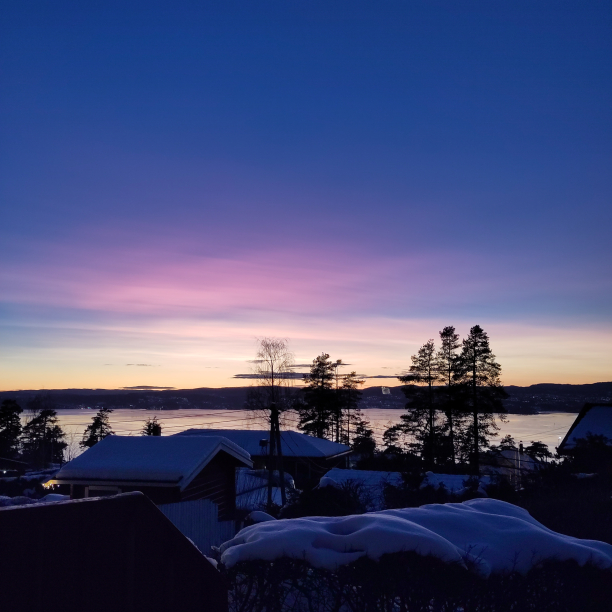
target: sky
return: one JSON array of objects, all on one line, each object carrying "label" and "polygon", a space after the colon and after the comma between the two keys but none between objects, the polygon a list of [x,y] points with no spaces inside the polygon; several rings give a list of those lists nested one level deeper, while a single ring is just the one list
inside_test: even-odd
[{"label": "sky", "polygon": [[242,385],[260,337],[286,337],[299,363],[307,363],[323,351],[369,377],[368,384],[393,384],[420,346],[451,324],[463,338],[476,323],[488,332],[505,384],[586,383],[612,380],[612,4],[604,1],[340,1],[101,2],[4,0],[0,28],[0,389],[115,388],[141,385],[187,387]]}]

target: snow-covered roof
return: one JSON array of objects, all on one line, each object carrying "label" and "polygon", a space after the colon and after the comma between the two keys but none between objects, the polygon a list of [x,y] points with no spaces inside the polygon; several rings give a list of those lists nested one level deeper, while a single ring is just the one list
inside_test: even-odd
[{"label": "snow-covered roof", "polygon": [[249,454],[242,448],[226,438],[219,436],[200,437],[148,436],[113,436],[105,438],[63,467],[56,476],[56,482],[76,481],[89,482],[95,481],[152,483],[177,485],[182,489],[222,450],[237,459],[245,465],[252,466]]},{"label": "snow-covered roof", "polygon": [[324,475],[341,484],[351,481],[366,486],[380,486],[386,484],[391,484],[394,486],[400,486],[403,482],[402,476],[400,472],[377,471],[333,468]]},{"label": "snow-covered roof", "polygon": [[[283,456],[288,457],[297,457],[328,458],[347,453],[351,451],[349,446],[314,437],[298,432],[286,430],[281,432],[281,444]],[[173,437],[194,436],[224,436],[247,451],[252,456],[268,455],[267,448],[260,446],[260,440],[269,440],[269,430],[236,430],[214,429],[190,429],[173,435]]]},{"label": "snow-covered roof", "polygon": [[[469,481],[472,477],[468,475],[446,474],[434,473],[428,470],[419,488],[430,486],[435,488],[444,487],[450,494],[457,495],[461,495],[469,489],[468,485]],[[491,477],[481,475],[478,480],[478,491],[485,494],[485,488],[491,484]]]},{"label": "snow-covered roof", "polygon": [[375,560],[386,554],[413,550],[422,556],[433,555],[445,561],[473,567],[485,577],[492,572],[516,571],[524,573],[544,559],[575,560],[581,565],[590,562],[605,568],[612,567],[612,545],[596,541],[579,539],[553,532],[532,518],[526,510],[502,501],[490,499],[475,499],[462,503],[438,504],[341,517],[313,517],[262,522],[242,529],[233,539],[220,546],[221,561],[229,568],[241,561],[256,560],[270,561],[283,557],[304,559],[313,566],[332,570],[366,556]]},{"label": "snow-covered roof", "polygon": [[559,448],[560,451],[574,449],[577,439],[586,438],[589,433],[596,435],[603,435],[612,441],[612,405],[590,405],[588,403],[578,416]]},{"label": "snow-covered roof", "polygon": [[368,510],[381,510],[385,508],[384,490],[386,485],[399,487],[404,483],[400,472],[373,471],[333,468],[327,472],[321,481],[319,486],[333,486],[332,482],[341,485],[352,483],[358,484],[361,490],[359,492],[363,502]]}]

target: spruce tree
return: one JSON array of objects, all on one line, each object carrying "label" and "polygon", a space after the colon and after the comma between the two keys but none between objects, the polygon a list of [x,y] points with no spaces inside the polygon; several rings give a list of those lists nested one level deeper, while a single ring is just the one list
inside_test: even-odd
[{"label": "spruce tree", "polygon": [[376,450],[376,442],[373,431],[369,426],[370,424],[368,420],[363,419],[359,410],[358,410],[354,416],[353,420],[354,426],[354,433],[350,444],[356,454],[360,455],[362,460],[366,458],[372,458]]},{"label": "spruce tree", "polygon": [[20,416],[22,412],[22,408],[13,400],[4,400],[0,407],[0,457],[12,459],[18,453],[19,447],[19,440],[22,430]]},{"label": "spruce tree", "polygon": [[351,445],[351,435],[362,420],[361,412],[359,408],[359,403],[361,399],[362,393],[359,388],[366,381],[358,378],[355,371],[342,376],[342,382],[340,387],[336,392],[338,399],[338,422],[345,425],[337,435],[336,441]]},{"label": "spruce tree", "polygon": [[85,430],[80,445],[83,448],[90,448],[109,435],[114,434],[110,426],[109,417],[113,410],[103,406],[93,418],[92,422]]},{"label": "spruce tree", "polygon": [[436,359],[439,378],[439,397],[440,409],[446,417],[447,445],[446,455],[454,466],[456,457],[455,447],[457,430],[461,428],[461,419],[459,379],[461,374],[460,367],[459,351],[461,344],[459,337],[453,326],[446,326],[439,332],[441,345],[436,355]]},{"label": "spruce tree", "polygon": [[479,472],[479,456],[480,450],[488,445],[488,439],[498,428],[495,422],[495,413],[503,413],[504,409],[502,401],[507,395],[501,383],[501,367],[495,360],[495,356],[490,348],[488,335],[480,326],[476,325],[470,329],[468,337],[463,340],[460,358],[461,378],[467,409],[471,416],[471,427],[466,430],[464,439],[467,446],[471,447],[469,454],[473,472],[476,476]]},{"label": "spruce tree", "polygon": [[141,431],[141,436],[161,436],[162,430],[161,423],[158,422],[157,416],[153,416],[148,418],[143,427]]},{"label": "spruce tree", "polygon": [[320,438],[333,437],[334,419],[337,408],[337,398],[332,387],[336,364],[330,360],[329,354],[323,353],[314,359],[309,374],[305,376],[306,386],[303,390],[302,402],[297,406],[299,417],[298,427],[306,433]]},{"label": "spruce tree", "polygon": [[405,412],[400,418],[400,423],[386,431],[384,437],[387,445],[391,448],[398,448],[398,442],[401,436],[413,441],[408,443],[408,447],[421,455],[426,467],[431,468],[435,465],[437,452],[443,428],[437,421],[437,401],[435,385],[439,378],[434,341],[429,339],[411,358],[412,362],[408,373],[398,378],[404,384],[402,390],[407,399]]},{"label": "spruce tree", "polygon": [[45,467],[50,463],[59,463],[63,461],[64,450],[67,446],[65,435],[59,423],[55,409],[51,407],[52,403],[49,395],[36,396],[27,406],[33,413],[32,418],[23,426],[21,442],[24,458],[40,467]]},{"label": "spruce tree", "polygon": [[422,456],[427,466],[433,467],[435,460],[437,438],[441,430],[436,423],[436,402],[434,385],[438,381],[439,375],[435,358],[435,347],[433,339],[421,347],[416,355],[412,356],[412,363],[408,376],[401,378],[402,382],[410,383],[403,388],[411,403],[409,405],[413,412],[413,418],[422,423],[419,435],[423,445]]}]

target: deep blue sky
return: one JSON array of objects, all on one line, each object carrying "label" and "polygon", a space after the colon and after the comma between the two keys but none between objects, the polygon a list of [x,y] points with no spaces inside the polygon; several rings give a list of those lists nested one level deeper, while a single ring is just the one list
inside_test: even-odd
[{"label": "deep blue sky", "polygon": [[[104,332],[119,319],[148,328],[154,310],[157,323],[197,318],[249,322],[249,333],[260,325],[269,334],[294,335],[304,317],[323,317],[331,327],[339,312],[369,320],[424,321],[422,341],[437,334],[437,325],[466,321],[568,328],[577,336],[584,327],[598,327],[608,342],[611,316],[612,6],[609,2],[386,2],[65,2],[6,1],[0,17],[0,197],[4,297],[0,307],[7,348],[23,356],[22,379],[34,381],[53,353],[79,352],[70,321]],[[265,285],[281,277],[287,290],[266,302],[243,276]],[[186,298],[184,293],[202,281],[216,296],[209,314],[210,297]],[[108,299],[139,283],[146,285],[145,298]],[[298,316],[274,329],[277,312]],[[286,277],[305,279],[304,296]],[[190,271],[180,283],[168,268]],[[170,341],[159,353],[181,353]],[[120,337],[108,351],[124,349]],[[315,300],[312,287],[327,286]],[[148,339],[134,344],[147,353]],[[351,351],[344,339],[337,350]],[[31,360],[40,365],[25,374]]]}]

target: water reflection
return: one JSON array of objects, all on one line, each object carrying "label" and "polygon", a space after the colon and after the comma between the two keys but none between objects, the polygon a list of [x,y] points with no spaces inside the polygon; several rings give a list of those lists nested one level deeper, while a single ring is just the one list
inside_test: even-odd
[{"label": "water reflection", "polygon": [[[112,412],[110,420],[112,428],[117,435],[139,435],[147,418],[157,416],[162,425],[163,435],[169,435],[191,428],[242,429],[266,429],[266,423],[264,417],[245,410],[196,410],[182,409],[170,411],[156,411],[137,409],[123,409]],[[507,415],[507,423],[499,422],[500,428],[496,441],[508,434],[518,442],[522,440],[526,444],[538,440],[547,444],[553,453],[577,415],[573,413],[542,413],[537,415]],[[59,423],[68,435],[71,456],[77,456],[81,451],[78,445],[84,430],[95,414],[95,410],[58,410]],[[365,416],[370,422],[379,444],[385,429],[398,422],[403,411],[391,409],[368,409],[363,411]],[[295,413],[284,414],[282,428],[297,430],[298,417]]]}]

